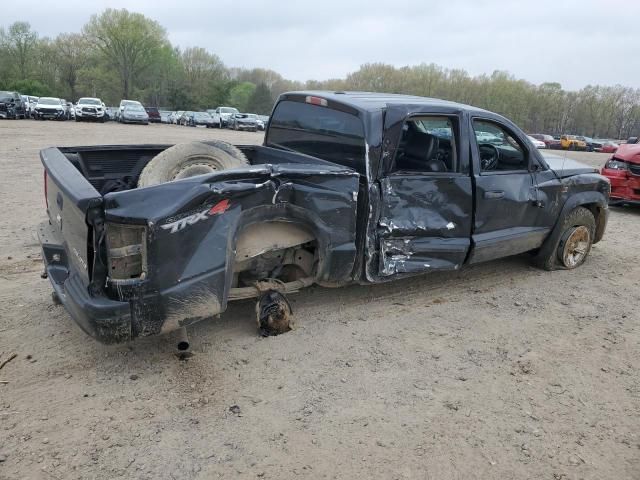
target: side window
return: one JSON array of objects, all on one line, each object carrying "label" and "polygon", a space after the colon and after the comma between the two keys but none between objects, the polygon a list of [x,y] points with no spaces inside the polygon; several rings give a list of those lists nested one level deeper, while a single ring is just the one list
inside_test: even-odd
[{"label": "side window", "polygon": [[395,162],[392,171],[413,171],[435,173],[457,172],[456,130],[452,119],[447,117],[434,116],[415,117],[405,122],[401,139],[397,150]]},{"label": "side window", "polygon": [[481,168],[481,172],[509,171],[528,170],[528,162],[525,148],[505,129],[501,126],[493,122],[475,119],[473,125],[479,152]]}]

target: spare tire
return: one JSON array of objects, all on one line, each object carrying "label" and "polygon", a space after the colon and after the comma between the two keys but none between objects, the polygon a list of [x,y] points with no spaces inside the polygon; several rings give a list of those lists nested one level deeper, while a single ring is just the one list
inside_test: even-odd
[{"label": "spare tire", "polygon": [[220,148],[199,142],[179,144],[165,150],[153,158],[143,169],[137,183],[137,187],[144,187],[186,178],[249,165],[246,157],[242,160],[231,155]]},{"label": "spare tire", "polygon": [[242,151],[238,148],[232,144],[228,142],[220,140],[208,140],[200,142],[220,149],[227,153],[233,157],[241,161],[246,164],[250,164]]}]

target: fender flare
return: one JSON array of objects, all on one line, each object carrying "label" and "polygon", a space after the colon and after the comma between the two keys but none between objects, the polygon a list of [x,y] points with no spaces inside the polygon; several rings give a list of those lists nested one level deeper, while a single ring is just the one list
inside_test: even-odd
[{"label": "fender flare", "polygon": [[582,206],[589,209],[593,213],[596,220],[596,232],[593,244],[597,243],[603,236],[608,216],[608,203],[606,198],[600,191],[590,191],[586,192],[580,192],[572,195],[566,200],[551,232],[547,237],[540,248],[538,256],[545,256],[549,254],[551,249],[555,248],[562,234],[561,228],[565,217],[576,208]]}]

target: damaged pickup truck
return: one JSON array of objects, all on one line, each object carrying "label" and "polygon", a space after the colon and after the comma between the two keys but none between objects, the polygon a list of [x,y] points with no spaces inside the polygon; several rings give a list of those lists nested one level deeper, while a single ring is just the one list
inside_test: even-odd
[{"label": "damaged pickup truck", "polygon": [[275,104],[262,146],[235,146],[217,140],[175,145],[142,145],[48,148],[41,152],[48,220],[39,227],[46,273],[55,290],[54,295],[86,333],[107,344],[175,330],[225,311],[230,300],[258,297],[258,323],[266,334],[287,330],[270,316],[289,314],[285,295],[311,285],[338,287],[353,283],[377,283],[425,273],[449,270],[529,251],[534,262],[544,269],[573,269],[584,262],[593,244],[602,238],[608,218],[609,182],[594,169],[560,157],[545,159],[517,126],[497,114],[452,102],[411,96],[354,92],[310,92],[283,93]]}]

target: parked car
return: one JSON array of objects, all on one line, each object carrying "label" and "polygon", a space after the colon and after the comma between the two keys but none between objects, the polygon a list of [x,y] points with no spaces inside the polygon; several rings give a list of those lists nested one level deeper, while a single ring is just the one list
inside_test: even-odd
[{"label": "parked car", "polygon": [[161,115],[159,110],[155,107],[145,107],[145,109],[149,117],[149,122],[152,123],[161,123]]},{"label": "parked car", "polygon": [[194,112],[190,111],[185,111],[178,117],[177,122],[177,124],[181,126],[186,126],[188,125],[190,121],[190,117],[192,116]]},{"label": "parked car", "polygon": [[583,141],[586,145],[586,151],[593,152],[597,149],[601,148],[602,145],[593,139],[594,138],[583,136],[576,136],[577,139]]},{"label": "parked car", "polygon": [[66,120],[67,118],[66,105],[63,104],[60,98],[52,97],[40,97],[34,111],[34,118],[40,120]]},{"label": "parked car", "polygon": [[207,112],[212,116],[213,122],[215,127],[219,128],[223,128],[228,126],[229,120],[232,115],[239,112],[236,108],[232,107],[226,107],[218,107],[212,111],[207,109]]},{"label": "parked car", "polygon": [[602,145],[599,151],[602,153],[615,153],[617,150],[619,146],[618,144],[612,141],[606,140],[601,140]]},{"label": "parked car", "polygon": [[178,125],[179,124],[179,120],[185,112],[183,111],[178,111],[174,112],[171,118],[171,123],[174,124]]},{"label": "parked car", "polygon": [[144,109],[142,105],[139,101],[131,100],[121,100],[117,114],[116,113],[117,117],[116,120],[118,121],[122,121],[122,114],[125,107],[131,105],[136,105],[141,107]]},{"label": "parked car", "polygon": [[542,134],[531,134],[530,136],[545,143],[547,149],[561,149],[561,144],[560,140],[555,139],[552,135]]},{"label": "parked car", "polygon": [[611,186],[610,204],[627,204],[640,205],[640,145],[638,137],[630,137],[625,144],[620,144],[615,152],[607,162],[601,171],[602,174],[609,179]]},{"label": "parked car", "polygon": [[65,99],[61,97],[60,101],[62,105],[65,112],[65,120],[69,120],[73,119],[72,110],[74,110],[73,105]]},{"label": "parked car", "polygon": [[93,121],[104,122],[107,109],[100,98],[88,97],[82,97],[77,102],[75,108],[75,119],[77,122],[86,121]]},{"label": "parked car", "polygon": [[104,120],[107,121],[115,121],[117,116],[118,108],[118,107],[113,106],[111,107],[104,107],[104,112],[105,112],[104,116]]},{"label": "parked car", "polygon": [[190,112],[192,113],[188,119],[188,125],[193,127],[200,126],[204,126],[207,128],[214,128],[213,120],[210,114],[206,112]]},{"label": "parked car", "polygon": [[587,146],[585,141],[580,140],[574,135],[563,135],[560,137],[561,145],[562,149],[569,150],[586,150]]},{"label": "parked car", "polygon": [[[602,239],[608,218],[609,182],[594,168],[536,150],[517,126],[500,115],[453,102],[410,96],[369,93],[293,92],[280,95],[267,128],[263,145],[235,146],[215,140],[175,145],[100,146],[49,148],[39,153],[44,166],[48,220],[38,227],[46,273],[58,299],[84,331],[104,343],[116,343],[175,330],[225,311],[229,301],[258,296],[257,317],[263,336],[289,330],[290,307],[284,295],[317,283],[329,287],[390,281],[437,271],[458,271],[468,265],[529,251],[535,264],[548,270],[577,268],[587,260],[592,245]],[[504,140],[500,145],[478,141],[474,131],[484,131]],[[439,137],[428,132],[446,130],[450,133]]]},{"label": "parked car", "polygon": [[147,125],[149,124],[149,116],[145,109],[142,105],[134,104],[126,104],[120,114],[120,123],[135,123]]},{"label": "parked car", "polygon": [[483,131],[476,131],[475,134],[478,141],[483,143],[498,144],[502,144],[504,139],[496,134]]},{"label": "parked car", "polygon": [[32,118],[35,110],[35,107],[37,104],[39,97],[29,95],[28,97],[27,95],[29,107],[28,108],[28,112],[26,112],[26,116]]},{"label": "parked car", "polygon": [[269,118],[268,116],[260,115],[258,115],[258,120],[257,124],[258,126],[258,130],[263,131],[266,129],[266,125],[267,125]]},{"label": "parked car", "polygon": [[174,113],[174,112],[163,110],[159,110],[160,115],[160,119],[161,123],[167,124],[171,123],[170,119],[172,114]]},{"label": "parked car", "polygon": [[544,149],[546,148],[546,144],[542,141],[537,139],[530,135],[527,136],[527,137],[537,149]]},{"label": "parked car", "polygon": [[229,117],[227,127],[236,130],[248,130],[253,132],[257,131],[257,117],[255,114],[239,113],[234,113]]},{"label": "parked car", "polygon": [[31,96],[27,95],[21,95],[22,102],[25,109],[25,117],[23,118],[31,118],[32,116],[33,110],[35,109],[35,105],[37,104],[38,97]]},{"label": "parked car", "polygon": [[26,117],[25,107],[20,94],[18,92],[10,91],[0,91],[0,118],[9,119],[22,119]]}]

